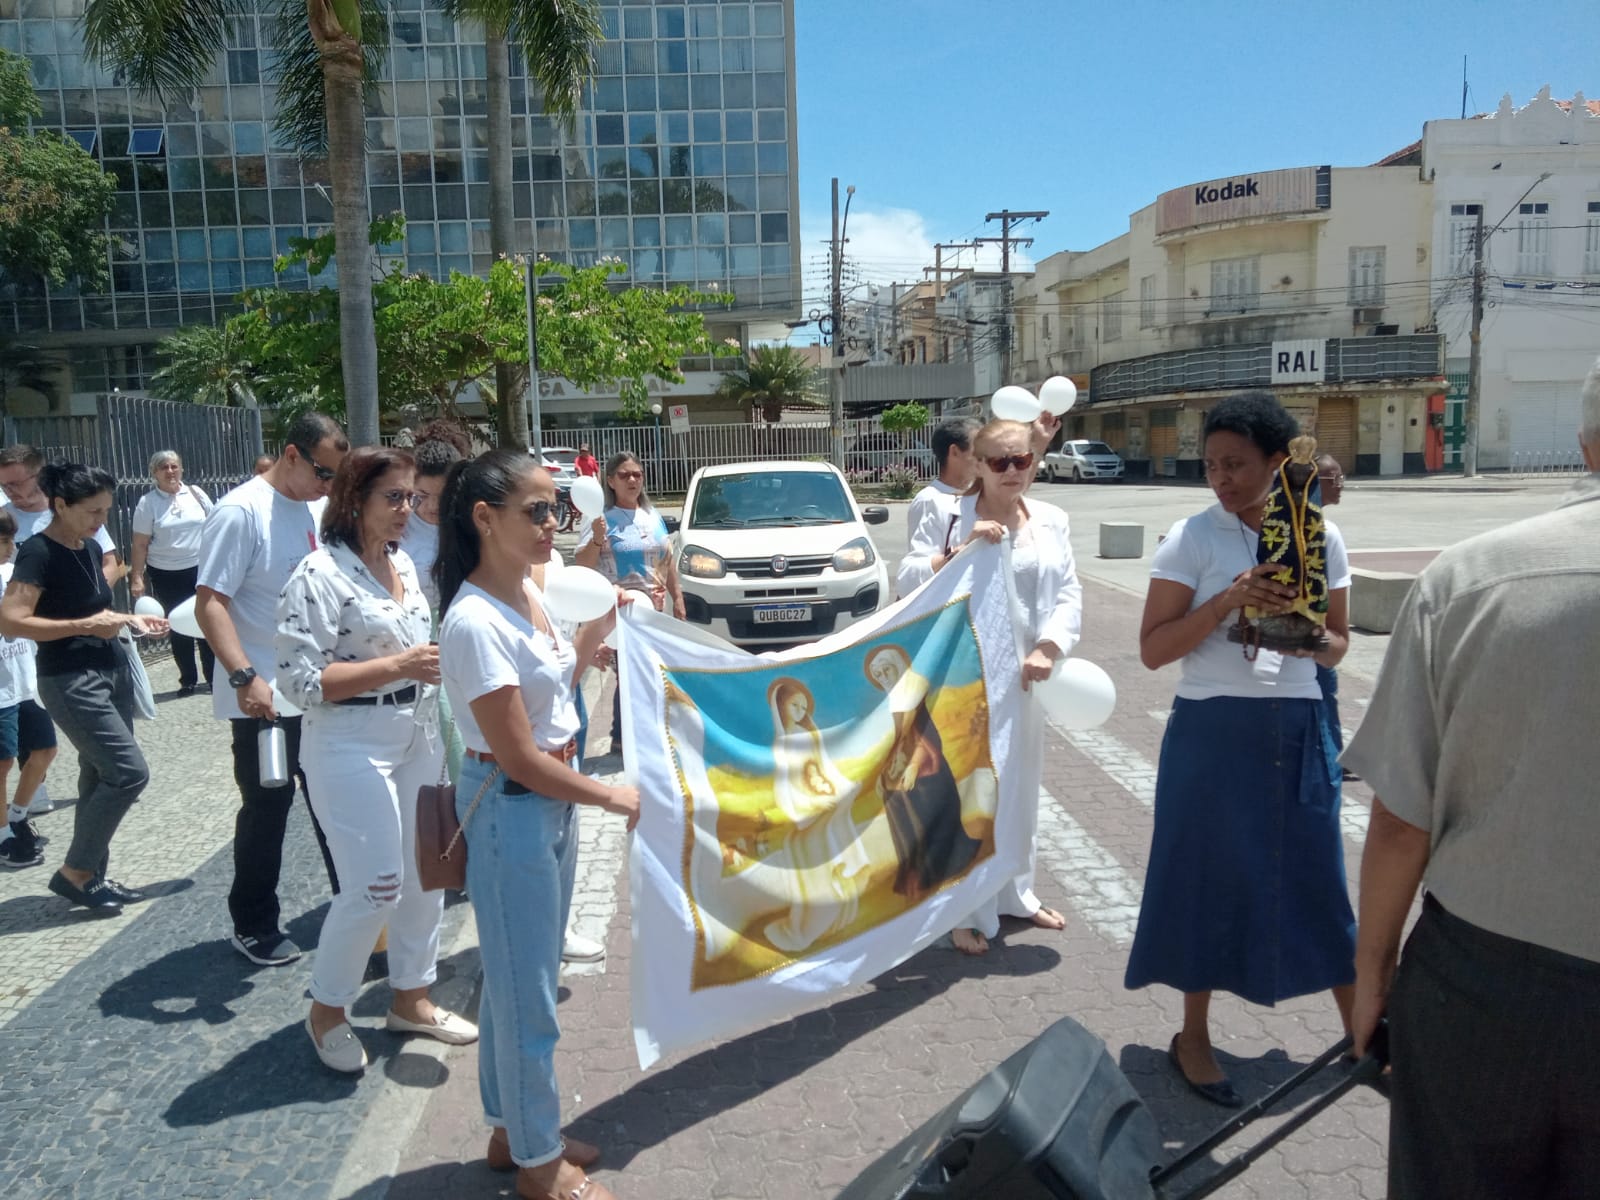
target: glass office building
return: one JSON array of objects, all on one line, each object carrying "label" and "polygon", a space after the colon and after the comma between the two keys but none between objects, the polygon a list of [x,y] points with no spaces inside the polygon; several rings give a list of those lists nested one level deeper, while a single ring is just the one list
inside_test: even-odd
[{"label": "glass office building", "polygon": [[[689,285],[735,295],[737,305],[716,317],[719,327],[789,320],[798,314],[800,288],[792,1],[696,3],[603,0],[606,40],[596,47],[596,73],[573,129],[542,115],[515,52],[511,69],[518,247],[584,265],[609,256],[627,262],[634,283]],[[27,56],[45,113],[38,123],[75,139],[118,179],[109,294],[0,291],[0,331],[63,350],[71,363],[71,394],[140,389],[154,368],[153,343],[179,324],[216,321],[232,311],[241,288],[259,285],[307,286],[305,278],[276,274],[273,262],[292,238],[331,222],[326,171],[277,142],[269,14],[238,18],[226,51],[202,86],[164,99],[133,92],[85,58],[79,26],[84,0],[0,0],[0,47]],[[433,274],[486,271],[489,264],[487,119],[481,32],[447,18],[431,0],[389,0],[390,44],[381,84],[369,105],[367,175],[372,213],[403,212],[409,221],[404,247],[384,247],[385,257]]]}]

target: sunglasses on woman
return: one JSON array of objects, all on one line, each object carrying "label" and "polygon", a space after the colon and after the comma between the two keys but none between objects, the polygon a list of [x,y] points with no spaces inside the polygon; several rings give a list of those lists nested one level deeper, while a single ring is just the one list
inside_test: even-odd
[{"label": "sunglasses on woman", "polygon": [[[556,507],[554,502],[543,500],[539,500],[521,509],[533,525],[540,526],[546,523],[551,517]],[[490,502],[496,507],[505,507],[502,502]]]},{"label": "sunglasses on woman", "polygon": [[1034,453],[1028,453],[994,457],[987,457],[982,460],[995,474],[1005,474],[1008,470],[1015,469],[1019,471],[1025,471],[1032,466],[1034,459]]}]

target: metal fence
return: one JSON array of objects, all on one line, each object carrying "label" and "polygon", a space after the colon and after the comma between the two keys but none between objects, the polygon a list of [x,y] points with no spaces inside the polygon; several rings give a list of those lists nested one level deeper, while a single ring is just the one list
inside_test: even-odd
[{"label": "metal fence", "polygon": [[182,457],[185,482],[202,487],[214,500],[247,478],[263,448],[260,410],[218,407],[115,394],[98,396],[96,416],[7,418],[4,423],[5,444],[30,443],[50,459],[64,459],[104,467],[118,481],[109,526],[123,560],[127,561],[132,536],[131,519],[138,500],[154,485],[148,471],[149,458],[159,450],[172,449]]},{"label": "metal fence", "polygon": [[1574,476],[1585,474],[1587,470],[1578,448],[1535,451],[1512,451],[1507,474],[1527,476],[1533,475]]}]

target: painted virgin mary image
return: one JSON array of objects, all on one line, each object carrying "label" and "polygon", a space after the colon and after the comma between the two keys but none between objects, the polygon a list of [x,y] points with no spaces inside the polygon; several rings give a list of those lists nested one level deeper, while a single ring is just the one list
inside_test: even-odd
[{"label": "painted virgin mary image", "polygon": [[912,670],[911,658],[897,645],[879,645],[864,660],[868,678],[887,694],[893,725],[893,739],[878,780],[898,862],[893,890],[913,903],[970,867],[983,843],[969,836],[963,824],[961,795],[928,706],[929,681]]},{"label": "painted virgin mary image", "polygon": [[856,915],[858,884],[855,879],[870,863],[850,813],[858,787],[833,765],[814,719],[815,700],[810,690],[796,679],[785,677],[774,680],[767,691],[774,727],[773,797],[790,826],[786,841],[790,909],[786,916],[767,925],[765,933],[772,945],[788,953],[802,952],[825,935],[848,924]]}]

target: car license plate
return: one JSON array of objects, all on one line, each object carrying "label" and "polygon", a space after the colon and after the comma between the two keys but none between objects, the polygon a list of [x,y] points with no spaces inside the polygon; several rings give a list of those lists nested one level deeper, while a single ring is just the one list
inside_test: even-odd
[{"label": "car license plate", "polygon": [[808,622],[812,616],[811,607],[806,605],[771,605],[767,606],[756,606],[753,610],[753,619],[755,624],[782,624]]}]

